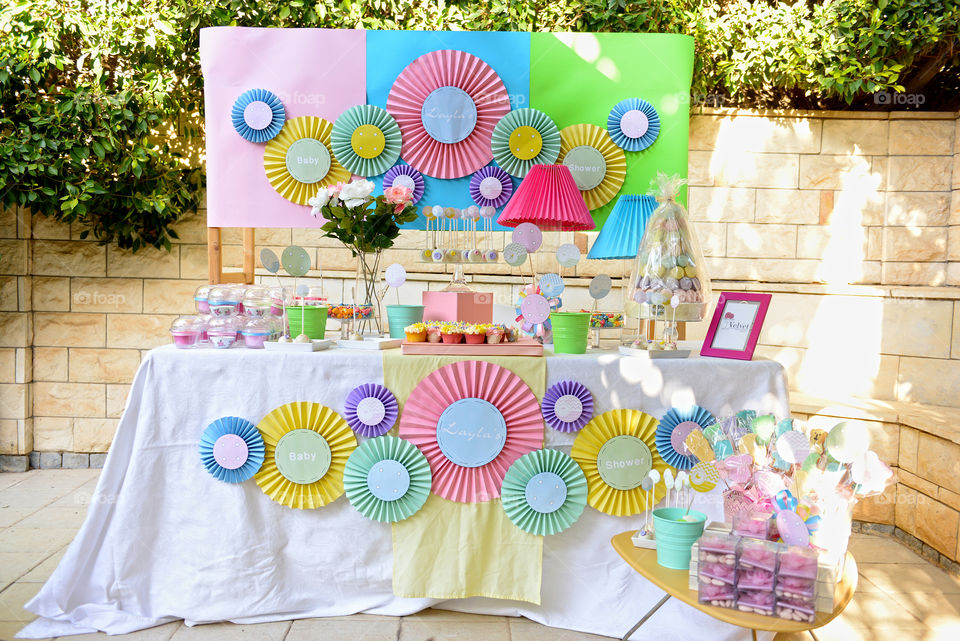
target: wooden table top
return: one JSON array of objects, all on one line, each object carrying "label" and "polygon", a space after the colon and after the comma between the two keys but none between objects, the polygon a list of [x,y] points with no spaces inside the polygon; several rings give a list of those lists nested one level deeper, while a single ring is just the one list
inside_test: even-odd
[{"label": "wooden table top", "polygon": [[635,532],[631,530],[614,536],[610,541],[619,555],[634,569],[647,579],[670,595],[702,611],[719,620],[749,629],[779,632],[799,632],[821,627],[842,613],[852,597],[857,586],[858,572],[856,562],[848,551],[841,580],[838,584],[835,599],[836,606],[833,612],[818,612],[813,623],[786,620],[775,616],[766,616],[713,606],[700,604],[698,598],[698,591],[689,589],[689,571],[670,569],[657,564],[656,549],[636,548],[631,539]]}]

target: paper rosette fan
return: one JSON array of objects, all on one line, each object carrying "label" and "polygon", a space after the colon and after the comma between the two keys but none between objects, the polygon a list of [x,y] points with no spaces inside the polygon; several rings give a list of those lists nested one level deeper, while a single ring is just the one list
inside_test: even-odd
[{"label": "paper rosette fan", "polygon": [[199,451],[204,468],[218,480],[230,483],[240,483],[253,477],[260,468],[264,460],[265,447],[264,442],[255,425],[249,421],[238,417],[224,417],[216,420],[207,426],[202,434],[199,446]]},{"label": "paper rosette fan", "polygon": [[433,492],[446,499],[459,502],[484,502],[498,497],[504,475],[511,464],[522,455],[542,447],[544,427],[536,397],[520,377],[505,368],[484,361],[462,361],[443,366],[424,378],[407,398],[399,425],[399,435],[415,444],[429,461],[434,481]]},{"label": "paper rosette fan", "polygon": [[411,62],[397,78],[388,95],[386,107],[399,125],[403,137],[402,156],[405,161],[428,176],[445,179],[467,176],[490,162],[493,156],[490,147],[493,130],[497,123],[510,109],[510,101],[505,86],[495,71],[481,59],[466,52],[454,50],[438,50],[426,54]]},{"label": "paper rosette fan", "polygon": [[616,145],[627,151],[635,152],[645,149],[654,143],[660,131],[660,118],[655,108],[647,101],[637,98],[629,98],[619,102],[613,108],[608,116],[607,123],[607,130],[611,138]]},{"label": "paper rosette fan", "polygon": [[531,108],[521,108],[509,112],[498,122],[493,132],[491,144],[494,158],[501,167],[510,174],[522,179],[534,164],[553,164],[557,159],[560,149],[560,133],[554,121],[544,112]]},{"label": "paper rosette fan", "polygon": [[331,147],[337,160],[350,172],[365,177],[378,175],[387,171],[399,158],[401,147],[401,134],[400,129],[393,117],[385,110],[373,105],[357,105],[346,110],[334,122],[331,135]]},{"label": "paper rosette fan", "polygon": [[557,450],[541,449],[524,455],[515,461],[505,475],[502,490],[502,502],[505,513],[516,526],[529,533],[540,536],[556,534],[568,528],[580,518],[586,504],[587,494],[587,483],[583,472],[571,457]]},{"label": "paper rosette fan", "polygon": [[[662,474],[668,467],[655,446],[656,418],[637,410],[624,409],[608,411],[595,417],[579,432],[573,445],[571,454],[584,472],[588,482],[588,504],[601,512],[617,516],[627,516],[643,512],[647,507],[645,493],[641,488],[641,482],[651,469],[656,469]],[[666,495],[662,483],[655,486],[653,505]]]},{"label": "paper rosette fan", "polygon": [[513,183],[508,174],[500,168],[492,165],[482,168],[474,174],[470,181],[469,190],[471,197],[477,206],[499,208],[509,200],[513,192]]},{"label": "paper rosette fan", "polygon": [[344,485],[348,500],[363,516],[381,522],[396,522],[406,519],[418,511],[424,504],[430,492],[432,477],[428,462],[418,448],[411,443],[392,436],[382,436],[365,441],[349,457],[344,472]]},{"label": "paper rosette fan", "polygon": [[260,143],[266,142],[277,136],[283,126],[285,118],[285,109],[279,98],[270,91],[263,89],[251,89],[240,95],[235,102],[231,111],[232,124],[239,135],[249,142]]},{"label": "paper rosette fan", "polygon": [[694,405],[685,409],[672,408],[666,413],[657,426],[655,441],[659,452],[667,464],[679,470],[687,470],[693,468],[698,461],[697,457],[690,452],[685,443],[687,436],[694,430],[702,430],[716,423],[715,417],[707,410],[701,407]]},{"label": "paper rosette fan", "polygon": [[398,404],[394,395],[388,388],[378,384],[363,384],[353,389],[348,395],[345,403],[344,412],[347,422],[354,431],[361,436],[370,437],[379,436],[386,433],[393,427],[398,415]]},{"label": "paper rosette fan", "polygon": [[299,205],[307,205],[309,199],[315,196],[320,187],[348,181],[351,176],[350,172],[341,166],[333,156],[330,149],[331,124],[322,118],[306,116],[288,120],[278,135],[267,143],[264,152],[264,168],[269,182],[281,196]]},{"label": "paper rosette fan", "polygon": [[384,190],[390,187],[397,186],[404,186],[411,190],[412,194],[412,204],[416,204],[423,196],[425,188],[424,178],[420,172],[411,166],[402,164],[397,164],[390,168],[383,177],[382,187]]},{"label": "paper rosette fan", "polygon": [[278,407],[265,416],[257,426],[263,438],[266,450],[264,463],[255,479],[260,488],[272,499],[280,504],[299,509],[314,509],[332,502],[343,493],[343,472],[347,459],[357,446],[356,438],[345,421],[333,410],[317,403],[293,402]]},{"label": "paper rosette fan", "polygon": [[590,124],[570,125],[560,131],[561,141],[561,149],[557,162],[569,167],[589,209],[595,210],[610,202],[620,190],[626,175],[626,159],[623,150],[614,143],[607,131],[600,127]]},{"label": "paper rosette fan", "polygon": [[578,381],[564,380],[556,383],[547,390],[542,400],[542,410],[544,418],[547,424],[554,429],[561,432],[574,432],[579,430],[590,421],[593,415],[594,403],[592,395],[588,389]]}]

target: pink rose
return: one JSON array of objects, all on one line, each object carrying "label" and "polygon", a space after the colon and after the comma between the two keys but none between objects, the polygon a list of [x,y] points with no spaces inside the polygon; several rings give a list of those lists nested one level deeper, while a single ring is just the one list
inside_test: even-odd
[{"label": "pink rose", "polygon": [[[389,187],[384,190],[384,196],[387,203],[404,206],[411,200],[413,195],[410,189],[401,185]],[[401,206],[397,211],[403,210]]]}]

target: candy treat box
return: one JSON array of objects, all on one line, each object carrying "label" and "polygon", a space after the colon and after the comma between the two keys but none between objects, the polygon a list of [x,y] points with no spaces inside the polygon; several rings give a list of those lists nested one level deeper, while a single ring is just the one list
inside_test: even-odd
[{"label": "candy treat box", "polygon": [[424,307],[423,321],[429,321],[433,320],[453,322],[462,321],[476,324],[485,323],[492,323],[493,315],[493,294],[489,292],[457,291],[429,291],[422,294],[422,303]]}]

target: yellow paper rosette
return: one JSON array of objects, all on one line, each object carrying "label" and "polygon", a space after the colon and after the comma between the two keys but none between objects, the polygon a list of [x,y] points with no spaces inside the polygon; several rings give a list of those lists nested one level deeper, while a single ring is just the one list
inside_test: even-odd
[{"label": "yellow paper rosette", "polygon": [[317,403],[295,402],[280,406],[265,416],[257,426],[262,436],[266,450],[263,465],[254,478],[259,487],[272,499],[280,504],[299,509],[314,509],[335,501],[344,492],[343,475],[347,459],[357,446],[356,438],[345,420],[333,410]]},{"label": "yellow paper rosette", "polygon": [[304,116],[287,120],[279,134],[266,144],[264,152],[264,169],[269,182],[281,196],[299,205],[307,205],[309,199],[315,196],[320,187],[348,181],[351,176],[350,172],[339,164],[331,150],[331,123],[319,117]]},{"label": "yellow paper rosette", "polygon": [[569,167],[589,209],[595,210],[610,202],[618,193],[624,181],[626,172],[626,163],[624,151],[616,145],[606,130],[598,126],[590,124],[576,124],[560,130],[561,145],[557,163],[565,165]]},{"label": "yellow paper rosette", "polygon": [[[638,410],[625,409],[608,411],[593,418],[578,434],[572,448],[571,455],[584,472],[588,485],[588,504],[599,511],[616,516],[626,516],[640,513],[647,509],[646,494],[641,488],[641,482],[651,469],[657,469],[660,473],[669,468],[656,449],[655,438],[657,419]],[[666,494],[662,484],[658,484],[653,493],[653,503],[658,502]]]}]

